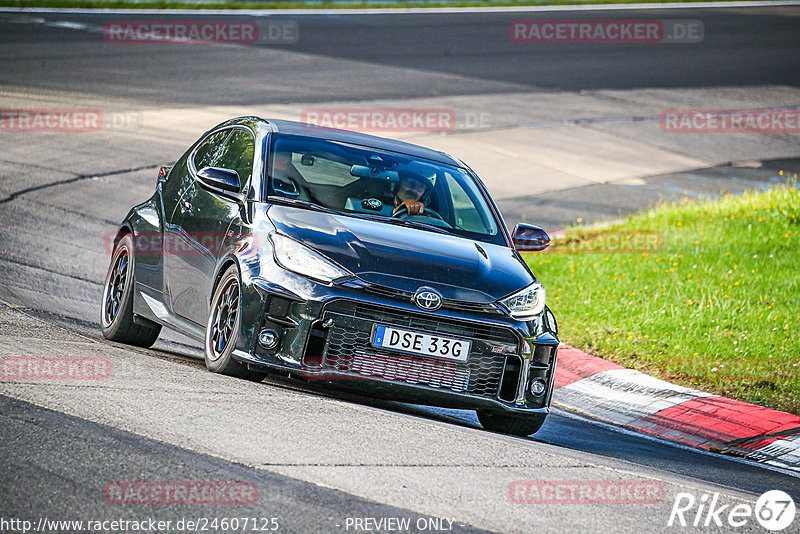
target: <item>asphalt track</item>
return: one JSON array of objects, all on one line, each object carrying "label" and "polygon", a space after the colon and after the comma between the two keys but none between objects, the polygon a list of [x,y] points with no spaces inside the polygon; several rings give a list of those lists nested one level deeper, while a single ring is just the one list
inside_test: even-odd
[{"label": "asphalt track", "polygon": [[[0,518],[71,519],[278,516],[282,532],[345,532],[347,517],[453,518],[453,529],[506,532],[687,531],[693,528],[666,527],[676,493],[719,493],[730,503],[752,503],[766,490],[783,489],[800,502],[800,478],[786,472],[692,450],[637,435],[556,409],[536,436],[524,440],[483,432],[472,413],[369,401],[278,378],[256,385],[206,373],[196,347],[176,334],[165,334],[152,350],[135,350],[103,341],[94,325],[108,254],[102,243],[131,205],[151,195],[158,163],[173,160],[188,143],[184,136],[124,129],[90,134],[0,133],[0,296],[0,310],[0,355],[104,355],[114,364],[111,378],[96,384],[1,382]],[[613,18],[678,18],[703,20],[707,38],[697,46],[563,45],[531,49],[507,42],[507,24],[520,14],[294,16],[303,35],[298,44],[167,47],[156,45],[115,46],[95,30],[117,15],[0,13],[0,108],[64,107],[87,102],[120,109],[324,102],[529,91],[782,85],[800,87],[798,7],[753,9],[615,11]],[[244,480],[258,485],[260,501],[251,507],[119,507],[104,503],[102,489],[108,482],[121,480],[155,481]],[[654,504],[513,504],[508,487],[515,480],[622,480],[655,480],[664,487],[664,499]],[[551,220],[570,221],[555,196],[548,198]],[[601,17],[603,12],[581,13],[542,14],[550,18]],[[760,531],[755,521],[735,531]]]},{"label": "asphalt track", "polygon": [[[372,15],[274,15],[260,20],[300,22],[300,38],[296,44],[178,47],[145,44],[120,47],[104,42],[102,33],[81,31],[65,27],[31,28],[23,19],[78,22],[101,28],[108,21],[148,19],[141,15],[64,15],[32,14],[28,17],[5,15],[6,20],[19,23],[3,25],[3,66],[0,82],[18,87],[75,91],[160,104],[257,104],[475,94],[489,91],[625,89],[648,87],[757,86],[773,84],[800,85],[800,34],[797,30],[796,7],[777,7],[766,9],[706,9],[593,12]],[[705,39],[697,47],[680,43],[655,46],[645,44],[541,44],[534,47],[508,39],[508,24],[515,19],[547,19],[578,20],[598,17],[632,19],[691,19],[703,22]],[[186,15],[157,15],[159,20],[186,20]],[[402,68],[403,75],[393,75],[380,67]],[[341,60],[360,62],[349,69]],[[252,19],[234,14],[225,20]]]}]

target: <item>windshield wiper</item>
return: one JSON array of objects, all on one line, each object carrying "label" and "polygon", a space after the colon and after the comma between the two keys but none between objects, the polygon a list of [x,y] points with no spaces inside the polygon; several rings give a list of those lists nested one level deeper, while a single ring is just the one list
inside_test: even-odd
[{"label": "windshield wiper", "polygon": [[432,225],[424,223],[395,218],[380,217],[376,219],[392,224],[405,226],[425,230],[432,231],[448,235],[452,234],[445,229]]}]

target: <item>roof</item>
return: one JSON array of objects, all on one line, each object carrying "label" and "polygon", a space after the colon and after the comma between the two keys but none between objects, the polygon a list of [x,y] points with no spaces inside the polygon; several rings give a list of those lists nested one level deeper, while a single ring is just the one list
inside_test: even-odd
[{"label": "roof", "polygon": [[325,127],[293,121],[266,119],[273,126],[273,130],[280,133],[330,140],[346,143],[360,145],[401,153],[459,167],[465,166],[462,162],[443,152],[433,150],[409,143],[351,131]]}]

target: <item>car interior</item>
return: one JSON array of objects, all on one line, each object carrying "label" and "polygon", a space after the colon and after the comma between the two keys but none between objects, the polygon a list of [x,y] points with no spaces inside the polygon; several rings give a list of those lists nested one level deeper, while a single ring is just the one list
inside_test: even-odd
[{"label": "car interior", "polygon": [[[462,186],[456,177],[457,169],[448,172],[446,167],[399,154],[391,154],[366,147],[353,147],[332,141],[283,138],[273,143],[268,169],[268,196],[285,198],[308,202],[333,210],[396,218],[446,229],[453,229],[481,235],[498,235],[498,228],[478,190]],[[424,211],[410,216],[405,208],[395,209],[395,198],[404,179],[425,183],[424,192],[418,200],[424,205]]]}]

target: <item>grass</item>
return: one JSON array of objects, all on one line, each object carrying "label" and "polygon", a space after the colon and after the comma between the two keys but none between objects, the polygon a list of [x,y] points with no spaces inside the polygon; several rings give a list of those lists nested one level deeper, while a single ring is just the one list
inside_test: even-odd
[{"label": "grass", "polygon": [[[550,253],[526,254],[526,260],[548,289],[548,303],[558,319],[562,341],[614,362],[687,386],[800,415],[800,209],[800,194],[794,185],[764,191],[668,205],[627,217],[626,221],[604,228],[571,227],[563,240],[554,241]],[[616,246],[621,235],[624,242],[641,245],[632,250]]]},{"label": "grass", "polygon": [[661,3],[719,1],[727,0],[540,0],[441,0],[379,0],[371,2],[354,0],[311,0],[303,1],[281,0],[230,0],[226,1],[206,0],[199,2],[192,2],[188,0],[0,0],[0,7],[29,8],[35,7],[42,8],[148,9],[192,9],[196,10],[223,9],[300,9],[409,8],[464,7],[569,5],[617,4]]}]

